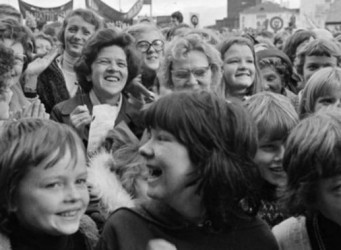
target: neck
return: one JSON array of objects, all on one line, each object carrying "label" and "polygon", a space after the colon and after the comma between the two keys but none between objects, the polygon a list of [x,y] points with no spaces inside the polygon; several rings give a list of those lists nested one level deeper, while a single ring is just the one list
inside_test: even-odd
[{"label": "neck", "polygon": [[80,57],[74,57],[70,55],[64,50],[63,54],[62,55],[62,69],[70,72],[74,72],[74,68],[73,67],[75,63],[79,58]]},{"label": "neck", "polygon": [[108,97],[108,96],[102,94],[97,92],[94,88],[93,90],[97,98],[101,104],[105,104],[112,105],[112,106],[118,104],[118,103],[120,99],[121,94],[116,94],[118,95]]}]

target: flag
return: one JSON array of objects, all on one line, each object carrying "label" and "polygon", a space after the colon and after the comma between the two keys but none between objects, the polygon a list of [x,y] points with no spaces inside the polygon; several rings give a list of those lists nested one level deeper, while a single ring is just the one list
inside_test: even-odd
[{"label": "flag", "polygon": [[143,4],[146,5],[151,5],[152,4],[152,0],[143,0]]}]

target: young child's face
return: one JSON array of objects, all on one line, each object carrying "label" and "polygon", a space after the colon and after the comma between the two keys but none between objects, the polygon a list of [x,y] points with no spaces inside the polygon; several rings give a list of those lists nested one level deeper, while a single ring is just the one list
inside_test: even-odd
[{"label": "young child's face", "polygon": [[263,87],[265,91],[269,91],[275,93],[281,94],[282,88],[282,81],[281,77],[273,67],[266,67],[261,69],[262,83]]},{"label": "young child's face", "polygon": [[39,166],[32,167],[19,184],[16,199],[16,215],[20,224],[30,230],[51,235],[67,235],[75,233],[78,230],[81,216],[84,214],[89,201],[89,196],[86,183],[87,177],[87,172],[85,156],[79,146],[77,153],[77,162],[73,163],[74,158],[69,150],[56,164],[49,168],[45,168],[48,159]]},{"label": "young child's face", "polygon": [[333,57],[323,56],[307,56],[306,55],[305,60],[303,67],[303,75],[304,83],[306,84],[307,82],[313,74],[317,71],[322,68],[329,67],[336,67],[337,65],[337,58],[332,56]]},{"label": "young child's face", "polygon": [[282,162],[285,149],[284,148],[284,142],[281,140],[269,140],[265,137],[260,139],[258,149],[254,160],[258,167],[263,178],[270,183],[278,187],[283,187],[286,185],[287,177],[284,171]]},{"label": "young child's face", "polygon": [[36,53],[39,55],[44,55],[48,53],[52,48],[52,44],[47,40],[42,38],[38,38],[37,40],[36,38]]},{"label": "young child's face", "polygon": [[317,206],[320,212],[326,217],[331,220],[335,222],[341,226],[341,175],[337,175],[337,176],[320,180],[318,184],[317,193]]},{"label": "young child's face", "polygon": [[341,88],[335,88],[331,90],[330,90],[328,94],[318,97],[316,101],[315,102],[314,108],[314,112],[316,112],[321,109],[327,107],[333,107],[331,106],[337,107],[341,107]]},{"label": "young child's face", "polygon": [[251,86],[255,79],[256,71],[254,59],[253,54],[250,48],[246,45],[234,44],[227,50],[223,56],[224,60],[223,69],[223,75],[225,82],[228,86],[228,89],[233,90],[237,90],[236,91],[245,89]]}]

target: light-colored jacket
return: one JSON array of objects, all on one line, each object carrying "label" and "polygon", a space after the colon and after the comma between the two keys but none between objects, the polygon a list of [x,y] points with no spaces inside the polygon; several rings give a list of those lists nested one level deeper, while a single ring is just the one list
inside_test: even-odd
[{"label": "light-colored jacket", "polygon": [[300,216],[296,217],[291,217],[285,220],[271,229],[279,245],[281,250],[310,250],[312,249],[310,241],[306,227],[306,218],[304,216]]}]

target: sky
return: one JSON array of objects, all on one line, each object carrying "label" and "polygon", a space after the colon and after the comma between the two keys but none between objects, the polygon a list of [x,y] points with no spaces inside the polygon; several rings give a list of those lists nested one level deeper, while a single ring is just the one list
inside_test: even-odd
[{"label": "sky", "polygon": [[[227,0],[152,0],[152,10],[149,5],[145,5],[139,14],[140,15],[150,15],[150,11],[152,11],[152,15],[169,15],[173,12],[178,10],[182,12],[184,16],[184,22],[189,23],[190,14],[195,12],[199,17],[199,26],[215,25],[215,20],[225,18],[227,14]],[[137,0],[101,0],[110,6],[118,10],[121,10],[126,13]],[[41,7],[54,7],[62,5],[70,0],[23,0],[24,2]],[[17,8],[18,8],[18,0],[0,0],[0,3],[10,4]],[[289,8],[298,8],[300,0],[285,0],[289,2]],[[74,0],[74,7],[85,7],[85,0]],[[281,0],[275,0],[278,2]]]}]

